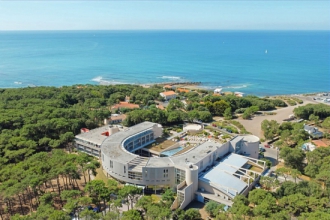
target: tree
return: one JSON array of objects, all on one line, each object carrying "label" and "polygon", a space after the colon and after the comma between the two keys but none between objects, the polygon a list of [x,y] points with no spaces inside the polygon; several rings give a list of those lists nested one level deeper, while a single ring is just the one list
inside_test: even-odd
[{"label": "tree", "polygon": [[266,217],[266,218],[271,216],[273,212],[274,213],[276,213],[278,211],[278,207],[276,203],[276,199],[270,194],[268,193],[266,196],[258,206],[254,207],[253,212],[255,215],[260,216]]},{"label": "tree", "polygon": [[126,185],[121,189],[119,190],[119,194],[120,196],[128,201],[128,210],[129,208],[129,203],[131,206],[131,210],[133,207],[133,202],[135,202],[138,197],[137,196],[141,193],[142,189],[131,185]]},{"label": "tree", "polygon": [[309,120],[313,122],[317,125],[319,124],[319,116],[317,116],[313,114],[312,113],[309,117]]},{"label": "tree", "polygon": [[299,193],[295,194],[294,194],[287,196],[286,196],[280,199],[279,200],[278,202],[280,207],[281,207],[288,210],[291,214],[296,216],[303,212],[305,212],[308,210],[308,206],[307,197]]},{"label": "tree", "polygon": [[181,101],[177,99],[171,99],[169,102],[168,106],[165,108],[169,111],[178,110],[184,108],[184,104]]},{"label": "tree", "polygon": [[106,187],[104,182],[101,180],[93,180],[89,182],[86,185],[84,190],[89,193],[89,195],[98,206],[100,206],[101,201],[103,201],[103,204],[106,205],[106,202],[110,199],[109,194],[110,196],[110,190]]},{"label": "tree", "polygon": [[291,169],[290,171],[290,175],[295,179],[295,184],[297,181],[297,177],[298,179],[300,175],[301,177],[301,172],[299,170],[295,169]]},{"label": "tree", "polygon": [[124,220],[143,220],[143,219],[140,213],[136,210],[130,209],[132,210],[129,210],[125,212],[123,212],[122,217],[121,219]]},{"label": "tree", "polygon": [[212,121],[212,114],[208,111],[199,111],[199,119],[203,122],[208,122]]},{"label": "tree", "polygon": [[172,189],[165,189],[167,190],[163,193],[161,199],[162,197],[162,202],[163,200],[166,204],[171,205],[173,202],[175,198],[174,199],[174,194]]},{"label": "tree", "polygon": [[251,213],[251,211],[248,205],[249,205],[249,202],[247,198],[243,195],[237,195],[233,200],[234,203],[233,204],[231,208],[230,207],[230,212],[233,214],[238,217],[242,217],[242,215],[245,219],[245,216],[249,216]]},{"label": "tree", "polygon": [[146,213],[150,204],[152,203],[152,199],[151,196],[142,196],[137,202],[135,206],[136,208],[140,208]]},{"label": "tree", "polygon": [[321,128],[330,129],[330,116],[328,117],[323,121],[321,125],[323,127]]},{"label": "tree", "polygon": [[266,197],[269,193],[266,191],[262,189],[254,189],[256,190],[252,190],[249,194],[248,199],[249,202],[254,204],[255,205],[259,205]]},{"label": "tree", "polygon": [[285,165],[291,168],[302,170],[303,165],[303,161],[305,158],[305,154],[302,149],[296,148],[293,149],[288,147],[282,147],[280,151],[280,156],[283,160],[284,158]]},{"label": "tree", "polygon": [[323,183],[323,187],[325,191],[327,190],[330,185],[330,170],[323,170],[318,174],[316,176],[316,180],[321,181]]},{"label": "tree", "polygon": [[279,185],[279,181],[276,178],[267,176],[262,176],[260,179],[260,184],[265,187],[266,190],[271,189],[278,186]]},{"label": "tree", "polygon": [[227,108],[226,108],[224,112],[224,118],[227,120],[231,120],[232,118],[232,111],[231,107]]},{"label": "tree", "polygon": [[218,116],[223,116],[224,113],[226,109],[230,107],[229,103],[225,102],[227,101],[221,100],[213,103],[214,114]]},{"label": "tree", "polygon": [[279,134],[279,124],[274,120],[269,121],[267,120],[263,120],[261,126],[261,128],[264,133],[265,138],[270,140],[272,139]]},{"label": "tree", "polygon": [[278,176],[282,176],[286,179],[284,180],[287,181],[287,177],[288,177],[290,173],[290,169],[286,167],[280,167],[282,168],[278,168],[275,172]]},{"label": "tree", "polygon": [[222,204],[217,203],[213,201],[210,201],[206,203],[205,208],[206,212],[211,216],[214,217],[218,215],[221,209],[221,211],[223,211],[224,205]]},{"label": "tree", "polygon": [[190,220],[196,220],[201,219],[201,215],[197,209],[191,208],[192,209],[188,209],[185,213],[185,219]]}]

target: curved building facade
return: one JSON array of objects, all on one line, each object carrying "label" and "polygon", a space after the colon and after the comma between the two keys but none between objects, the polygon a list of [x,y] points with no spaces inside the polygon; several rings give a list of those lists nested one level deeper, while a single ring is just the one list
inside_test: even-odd
[{"label": "curved building facade", "polygon": [[[144,122],[127,129],[113,134],[106,138],[102,143],[100,152],[103,170],[110,176],[122,182],[144,186],[148,189],[157,189],[170,187],[177,190],[178,194],[177,202],[177,207],[183,208],[191,201],[196,198],[195,193],[200,190],[199,198],[209,198],[215,200],[218,198],[211,198],[214,193],[211,189],[216,188],[217,195],[223,195],[217,199],[224,204],[227,201],[230,205],[230,201],[236,194],[245,193],[256,180],[256,176],[260,176],[260,172],[253,178],[250,171],[243,167],[247,164],[254,164],[264,170],[264,166],[259,165],[259,161],[255,159],[255,149],[259,149],[259,139],[254,136],[239,136],[224,144],[216,142],[208,141],[181,154],[168,157],[146,157],[140,156],[136,153],[143,148],[155,142],[155,139],[161,136],[163,132],[163,127],[159,124],[148,122]],[[221,173],[220,179],[216,179],[217,183],[213,182],[207,174],[211,171]],[[207,194],[202,189],[210,189],[212,191]],[[223,181],[222,178],[229,178],[231,181]],[[252,158],[245,157],[246,154],[253,156]],[[237,164],[235,161],[241,161]]]}]

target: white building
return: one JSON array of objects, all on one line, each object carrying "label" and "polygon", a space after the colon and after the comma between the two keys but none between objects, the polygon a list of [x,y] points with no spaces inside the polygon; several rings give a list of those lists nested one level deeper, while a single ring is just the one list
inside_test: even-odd
[{"label": "white building", "polygon": [[[145,192],[151,191],[152,192],[169,187],[177,191],[177,197],[172,206],[173,209],[178,208],[185,208],[191,201],[196,200],[204,202],[212,200],[228,205],[232,205],[232,200],[237,194],[242,194],[246,195],[256,182],[261,174],[265,169],[265,161],[258,161],[259,138],[253,135],[239,136],[224,144],[208,141],[181,154],[170,155],[167,157],[143,157],[141,153],[144,147],[153,143],[157,137],[162,136],[162,125],[149,122],[144,122],[108,136],[101,144],[101,157],[103,170],[107,175],[120,181],[145,187]],[[256,167],[260,172],[252,171],[250,167]],[[251,155],[247,158],[245,155]]]},{"label": "white building", "polygon": [[175,99],[177,95],[174,91],[167,91],[165,92],[161,92],[160,95],[161,96],[166,100]]},{"label": "white building", "polygon": [[214,90],[214,94],[221,94],[222,90],[222,88],[217,88]]}]

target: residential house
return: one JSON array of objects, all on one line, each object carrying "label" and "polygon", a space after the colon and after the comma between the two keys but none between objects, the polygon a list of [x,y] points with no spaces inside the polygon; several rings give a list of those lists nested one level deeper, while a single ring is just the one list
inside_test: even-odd
[{"label": "residential house", "polygon": [[312,126],[306,125],[304,125],[304,130],[313,138],[319,138],[323,137],[323,132],[319,131],[318,128]]},{"label": "residential house", "polygon": [[175,99],[177,95],[174,91],[168,91],[160,93],[160,97],[161,96],[166,100]]}]

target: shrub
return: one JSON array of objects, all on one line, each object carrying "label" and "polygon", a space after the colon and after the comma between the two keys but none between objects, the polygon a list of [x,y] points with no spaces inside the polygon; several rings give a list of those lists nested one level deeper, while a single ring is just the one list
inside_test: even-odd
[{"label": "shrub", "polygon": [[277,107],[287,107],[287,105],[283,100],[277,99],[273,99],[275,100],[271,100],[273,104]]},{"label": "shrub", "polygon": [[289,100],[287,101],[290,106],[293,106],[297,104],[294,100]]}]

